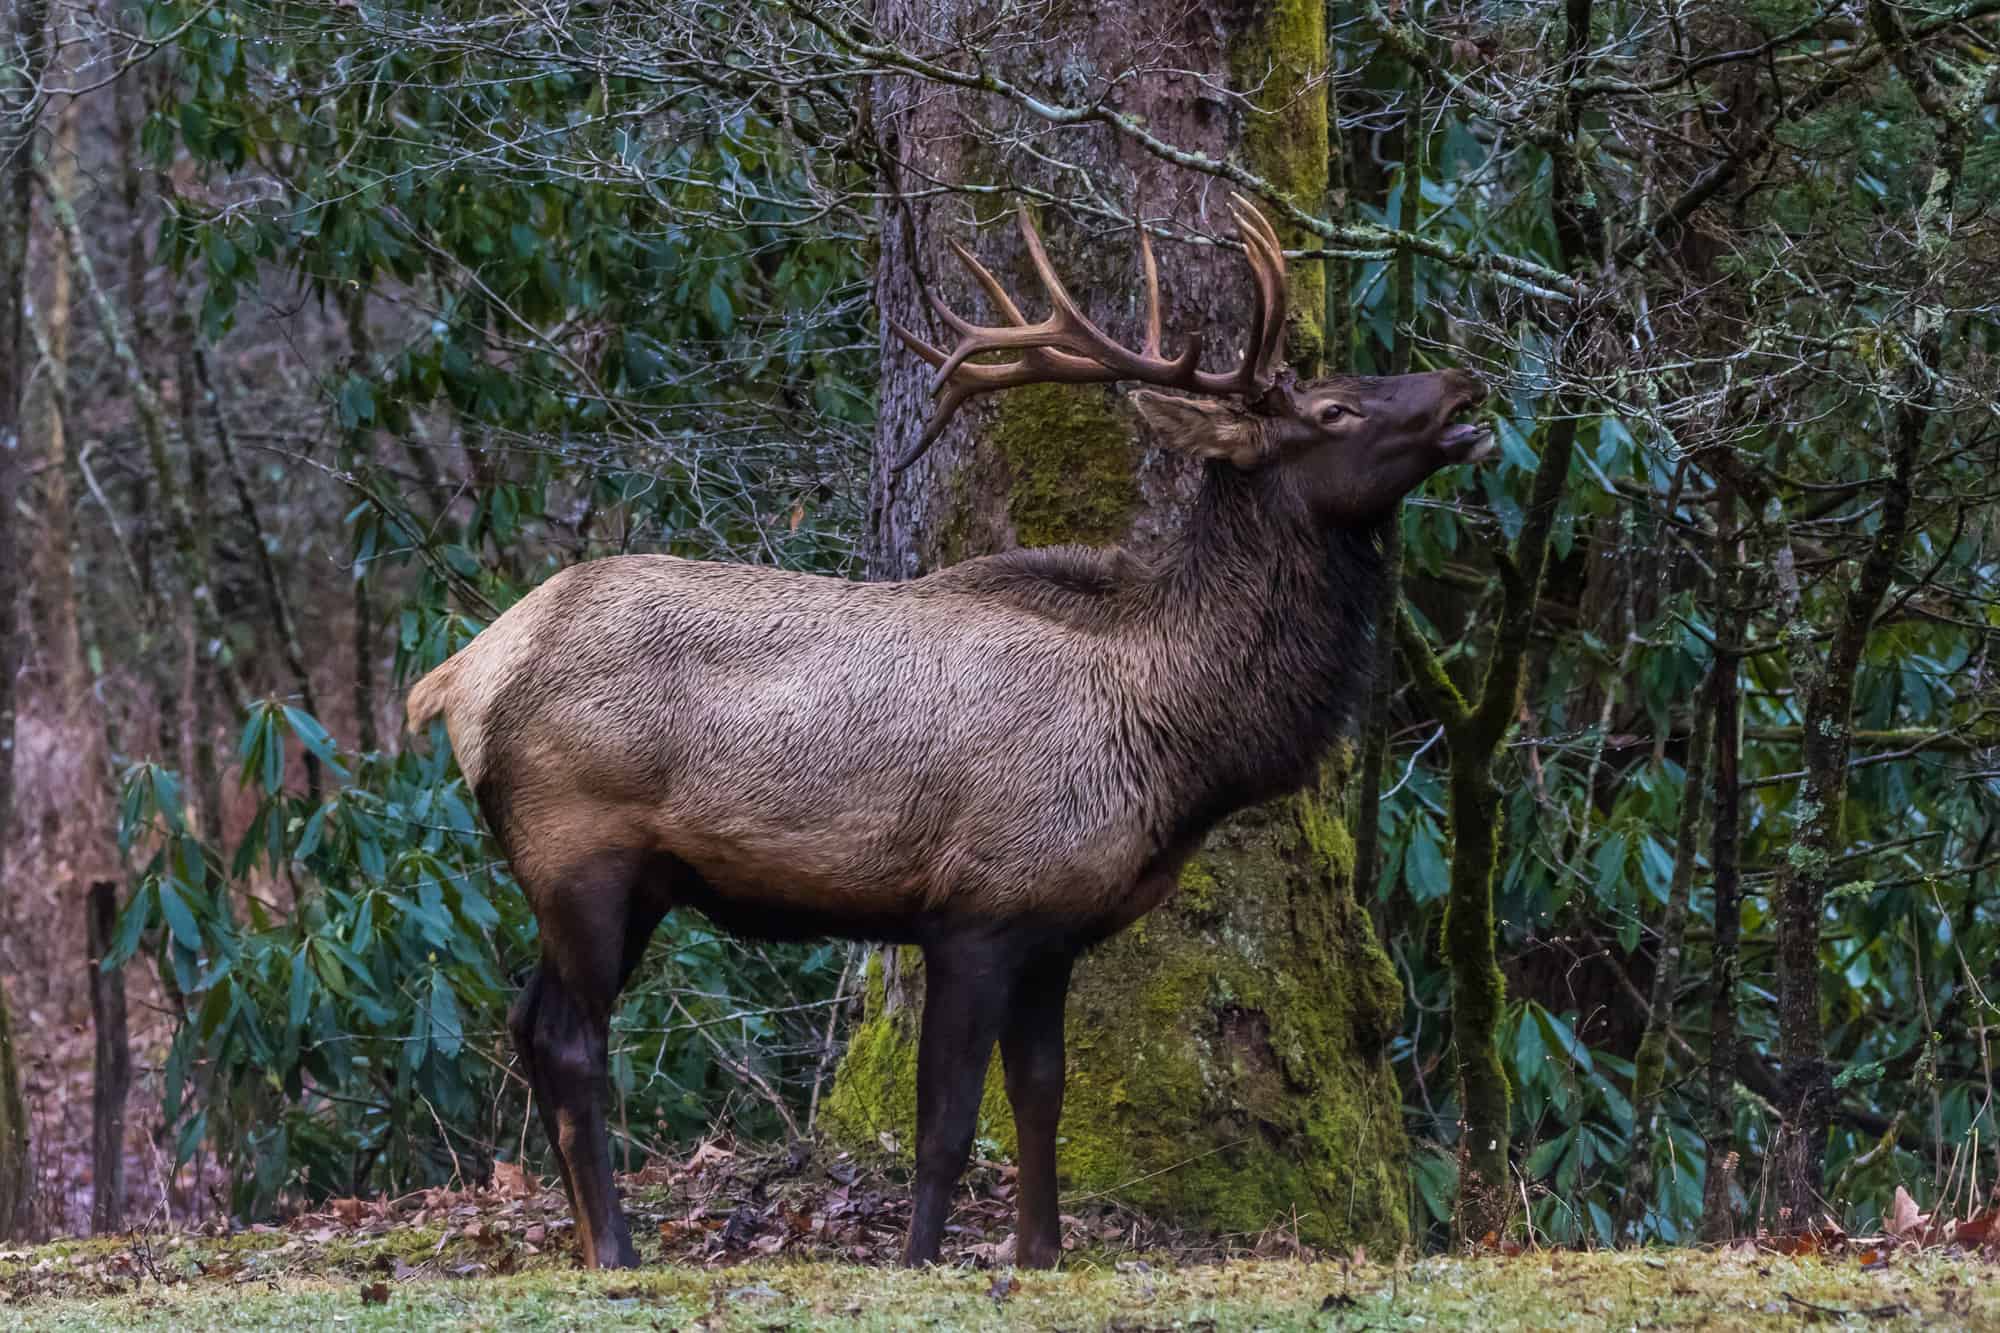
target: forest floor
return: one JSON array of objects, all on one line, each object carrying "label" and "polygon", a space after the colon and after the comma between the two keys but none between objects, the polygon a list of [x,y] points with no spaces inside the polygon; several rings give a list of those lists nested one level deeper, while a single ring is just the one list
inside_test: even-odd
[{"label": "forest floor", "polygon": [[367,1329],[626,1327],[695,1330],[1018,1328],[1116,1331],[1274,1329],[1346,1330],[1745,1329],[1835,1328],[1992,1330],[2000,1327],[2000,1282],[1991,1263],[1922,1253],[1871,1267],[1846,1259],[1788,1257],[1741,1251],[1532,1252],[1521,1255],[1354,1264],[1259,1259],[1184,1265],[1071,1257],[1060,1271],[1043,1274],[947,1267],[912,1273],[876,1266],[778,1259],[713,1269],[679,1263],[622,1273],[584,1274],[564,1255],[531,1261],[514,1273],[455,1276],[455,1254],[411,1266],[398,1256],[437,1243],[428,1232],[319,1249],[276,1236],[223,1246],[190,1238],[81,1243],[13,1253],[0,1262],[0,1328]]},{"label": "forest floor", "polygon": [[1190,1238],[1108,1204],[1079,1205],[1066,1219],[1062,1270],[1031,1273],[1006,1268],[1011,1186],[1007,1169],[984,1163],[969,1174],[940,1267],[910,1274],[891,1266],[908,1206],[898,1179],[845,1158],[706,1145],[680,1163],[661,1162],[622,1181],[644,1267],[631,1273],[581,1273],[572,1256],[567,1208],[560,1194],[505,1163],[484,1189],[432,1189],[393,1201],[340,1200],[281,1225],[223,1234],[148,1232],[0,1251],[0,1328],[363,1329],[634,1327],[691,1330],[1021,1328],[1086,1330],[1389,1329],[2000,1329],[2000,1266],[1994,1253],[1846,1241],[1811,1254],[1782,1254],[1750,1242],[1717,1249],[1582,1253],[1557,1250],[1422,1259],[1317,1256],[1277,1229],[1257,1237]]}]

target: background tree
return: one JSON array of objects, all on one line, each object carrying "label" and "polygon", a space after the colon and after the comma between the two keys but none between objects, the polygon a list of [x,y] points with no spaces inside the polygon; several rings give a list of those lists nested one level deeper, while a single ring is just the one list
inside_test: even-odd
[{"label": "background tree", "polygon": [[[27,185],[35,151],[34,130],[42,106],[41,77],[46,64],[47,6],[29,3],[10,6],[9,23],[0,29],[0,929],[9,925],[13,906],[4,888],[15,811],[17,683],[24,655],[26,628],[21,622],[26,548],[20,538],[27,489],[28,455],[23,442],[22,415],[26,394],[25,315],[30,193]],[[4,986],[0,988],[0,1238],[25,1225],[28,1196],[28,1132]]]},{"label": "background tree", "polygon": [[[1180,896],[1079,964],[1067,1022],[1071,1072],[1058,1165],[1076,1190],[1113,1191],[1185,1222],[1245,1233],[1285,1224],[1314,1242],[1394,1247],[1405,1237],[1402,1127],[1385,1051],[1398,1011],[1395,980],[1352,891],[1352,848],[1336,813],[1343,777],[1335,770],[1318,791],[1232,821],[1189,866]],[[1116,337],[1138,339],[1143,314],[1131,226],[1142,225],[1175,243],[1159,246],[1165,328],[1222,350],[1242,342],[1250,313],[1242,258],[1226,231],[1226,181],[1190,176],[1159,158],[1131,154],[1107,126],[1065,131],[1051,144],[1045,126],[1010,100],[967,90],[944,94],[903,73],[873,80],[871,118],[886,188],[876,282],[885,316],[928,329],[927,293],[969,312],[983,299],[946,244],[960,239],[1031,305],[1038,299],[1001,193],[1028,201],[1073,297]],[[877,12],[876,41],[901,50],[983,50],[982,70],[1027,96],[1103,99],[1189,152],[1240,162],[1282,196],[1315,208],[1326,194],[1325,45],[1317,8],[1278,3],[1239,13],[1192,5],[1164,25],[1152,4],[1100,7],[1086,26],[1027,9],[993,29],[981,7],[888,6]],[[1197,479],[1180,458],[1143,447],[1120,393],[1094,386],[1038,386],[966,409],[919,466],[897,479],[887,469],[921,433],[931,411],[930,366],[895,345],[882,358],[868,564],[875,577],[899,578],[1017,545],[1130,542],[1143,550],[1168,538]],[[870,965],[867,1012],[853,1038],[827,1110],[860,1143],[886,1132],[911,1144],[920,964],[906,951],[884,954]],[[1322,266],[1307,262],[1291,274],[1289,355],[1304,374],[1318,373],[1325,360]],[[1012,1132],[995,1063],[983,1119],[1004,1147]],[[843,46],[873,60],[873,43]]]}]

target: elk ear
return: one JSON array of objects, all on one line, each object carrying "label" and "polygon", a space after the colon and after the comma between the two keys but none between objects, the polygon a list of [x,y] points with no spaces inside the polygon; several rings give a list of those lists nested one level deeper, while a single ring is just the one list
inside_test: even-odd
[{"label": "elk ear", "polygon": [[1262,420],[1239,408],[1211,399],[1172,396],[1141,390],[1130,395],[1140,415],[1160,447],[1208,459],[1224,459],[1244,470],[1260,465],[1267,457]]}]

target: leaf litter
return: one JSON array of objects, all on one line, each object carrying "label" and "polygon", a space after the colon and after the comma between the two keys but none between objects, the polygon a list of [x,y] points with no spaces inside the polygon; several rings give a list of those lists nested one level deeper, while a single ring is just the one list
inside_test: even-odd
[{"label": "leaf litter", "polygon": [[[1876,1236],[1848,1236],[1829,1219],[1794,1235],[1760,1235],[1717,1250],[1656,1250],[1596,1255],[1524,1245],[1495,1235],[1462,1257],[1382,1261],[1314,1252],[1283,1227],[1258,1235],[1216,1237],[1180,1232],[1112,1203],[1075,1204],[1063,1216],[1065,1262],[1123,1308],[1098,1328],[1199,1327],[1203,1314],[1168,1315],[1187,1285],[1283,1269],[1309,1290],[1300,1314],[1322,1326],[1370,1325],[1388,1309],[1496,1288],[1608,1318],[1610,1270],[1625,1284],[1654,1283],[1663,1302],[1722,1313],[1716,1327],[1865,1320],[1880,1326],[1975,1326],[1993,1310],[1996,1200],[1965,1218],[1936,1218],[1899,1190]],[[115,1298],[167,1311],[205,1291],[262,1301],[299,1283],[346,1283],[348,1307],[389,1306],[416,1318],[424,1292],[505,1290],[514,1279],[576,1279],[572,1226],[562,1190],[514,1163],[499,1163],[482,1187],[429,1189],[394,1199],[335,1198],[282,1224],[227,1233],[143,1233],[0,1253],[0,1305]],[[661,1302],[660,1274],[713,1273],[704,1327],[782,1327],[799,1283],[852,1284],[897,1262],[910,1203],[906,1170],[804,1145],[772,1149],[715,1139],[619,1179],[645,1269],[605,1276],[601,1299],[650,1309]],[[1042,1306],[1049,1277],[1012,1271],[1013,1169],[979,1161],[959,1187],[942,1259],[951,1268],[982,1271],[968,1291],[981,1311],[1004,1320]],[[829,1316],[858,1312],[867,1302],[822,1301]]]}]

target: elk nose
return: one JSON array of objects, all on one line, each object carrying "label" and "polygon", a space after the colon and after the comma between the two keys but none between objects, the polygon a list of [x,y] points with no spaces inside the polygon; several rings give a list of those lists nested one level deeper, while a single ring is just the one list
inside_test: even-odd
[{"label": "elk nose", "polygon": [[1478,376],[1461,368],[1441,372],[1445,378],[1447,395],[1456,401],[1460,410],[1480,406],[1488,396],[1487,384]]}]

